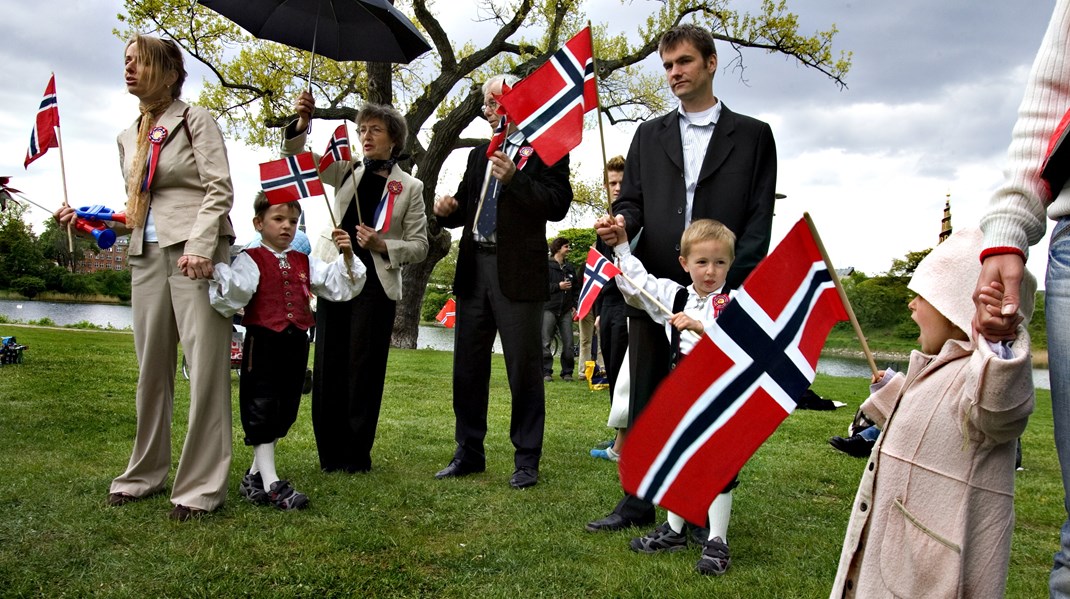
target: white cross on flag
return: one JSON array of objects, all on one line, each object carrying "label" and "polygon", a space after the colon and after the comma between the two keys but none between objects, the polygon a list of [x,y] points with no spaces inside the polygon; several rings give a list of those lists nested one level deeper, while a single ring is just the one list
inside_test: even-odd
[{"label": "white cross on flag", "polygon": [[498,100],[545,164],[553,165],[582,141],[583,115],[597,106],[597,98],[591,35],[589,27],[585,27],[549,58],[546,63],[503,95]]},{"label": "white cross on flag", "polygon": [[279,204],[313,196],[324,195],[324,189],[319,177],[312,152],[306,152],[296,155],[260,164],[261,185],[270,204]]},{"label": "white cross on flag", "polygon": [[623,489],[685,517],[689,522],[702,523],[713,500],[795,407],[797,400],[813,380],[820,351],[833,324],[849,318],[808,222],[800,220],[771,254],[756,267],[715,322],[690,352],[662,383],[629,432],[619,465]]},{"label": "white cross on flag", "polygon": [[347,161],[351,161],[351,149],[347,131],[347,126],[344,124],[338,126],[332,136],[325,151],[321,157],[318,167],[321,173],[334,162]]},{"label": "white cross on flag", "polygon": [[598,295],[606,283],[621,272],[619,268],[611,262],[596,249],[592,246],[589,251],[585,266],[583,282],[579,296],[577,313],[574,320],[582,320],[591,309]]}]

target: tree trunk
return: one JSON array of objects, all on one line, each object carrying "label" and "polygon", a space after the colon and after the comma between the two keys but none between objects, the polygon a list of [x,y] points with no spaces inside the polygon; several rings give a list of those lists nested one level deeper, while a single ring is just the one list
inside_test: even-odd
[{"label": "tree trunk", "polygon": [[398,304],[391,341],[394,347],[412,349],[416,348],[421,309],[426,287],[435,265],[449,252],[452,238],[448,231],[439,226],[433,214],[434,191],[443,164],[453,149],[453,140],[449,143],[435,140],[441,139],[457,140],[464,127],[474,117],[482,98],[476,91],[466,99],[468,114],[462,117],[456,110],[433,127],[433,141],[417,160],[416,176],[424,183],[424,196],[425,212],[428,216],[428,255],[423,262],[406,266],[403,272],[403,297]]},{"label": "tree trunk", "polygon": [[392,65],[388,63],[367,62],[367,102],[384,105],[392,105],[393,101],[392,86]]},{"label": "tree trunk", "polygon": [[406,266],[403,272],[402,291],[402,300],[398,304],[392,335],[392,346],[407,349],[416,349],[423,300],[429,278],[434,267],[449,251],[451,243],[451,237],[448,231],[438,228],[437,234],[429,234],[428,238],[429,248],[427,257],[423,262]]}]

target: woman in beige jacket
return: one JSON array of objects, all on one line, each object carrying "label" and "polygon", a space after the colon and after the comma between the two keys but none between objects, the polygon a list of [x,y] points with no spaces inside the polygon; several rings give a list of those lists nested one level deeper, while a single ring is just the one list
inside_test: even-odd
[{"label": "woman in beige jacket", "polygon": [[[182,344],[190,369],[190,403],[188,429],[171,490],[171,519],[182,520],[217,509],[225,500],[231,453],[231,414],[229,366],[230,322],[211,307],[208,292],[214,263],[227,260],[234,233],[228,216],[234,199],[223,134],[208,111],[178,100],[186,76],[181,51],[174,41],[139,35],[128,42],[125,55],[125,81],[128,91],[139,99],[141,116],[118,137],[120,164],[127,186],[127,223],[130,235],[129,256],[132,284],[133,331],[139,370],[136,399],[137,427],[132,454],[126,471],[112,482],[107,502],[114,507],[145,498],[164,489],[171,462],[171,427],[178,342]],[[71,208],[60,208],[55,217],[64,225],[75,217]]]},{"label": "woman in beige jacket", "polygon": [[[861,409],[883,429],[867,465],[852,510],[831,597],[1001,597],[1005,586],[1014,521],[1013,504],[1016,438],[1022,433],[1035,404],[1028,336],[1023,327],[1014,343],[974,339],[972,324],[974,308],[970,293],[979,273],[980,230],[958,231],[920,262],[908,287],[919,295],[909,304],[920,329],[921,350],[911,354],[906,375],[887,371]],[[1027,319],[1031,314],[1035,280],[1023,281],[1022,312]]]},{"label": "woman in beige jacket", "polygon": [[[350,234],[355,257],[367,267],[367,281],[360,295],[347,302],[317,301],[312,416],[321,470],[350,473],[367,472],[372,468],[371,456],[384,389],[387,361],[397,303],[402,297],[402,271],[405,266],[425,260],[428,249],[422,182],[404,171],[397,165],[407,138],[407,124],[402,114],[392,107],[366,103],[357,116],[357,133],[364,159],[334,161],[319,174],[323,182],[336,188],[331,210],[340,227]],[[294,103],[298,118],[286,129],[282,152],[285,157],[304,151],[306,130],[314,108],[313,96],[306,91]],[[339,252],[326,232],[314,241],[313,256],[329,263],[339,259]],[[375,223],[377,206],[384,206],[383,223]]]}]

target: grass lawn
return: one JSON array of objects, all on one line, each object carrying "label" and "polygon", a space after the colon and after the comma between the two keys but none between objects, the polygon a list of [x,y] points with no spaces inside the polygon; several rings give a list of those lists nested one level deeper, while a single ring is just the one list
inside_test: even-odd
[{"label": "grass lawn", "polygon": [[[628,538],[646,531],[594,534],[584,533],[583,524],[608,512],[620,495],[615,466],[588,456],[589,447],[611,436],[605,425],[609,394],[589,391],[582,383],[548,383],[545,446],[539,485],[519,492],[508,487],[513,452],[508,437],[509,399],[502,360],[496,355],[492,386],[487,473],[441,482],[431,476],[449,461],[453,447],[450,352],[392,350],[372,473],[360,475],[326,474],[319,472],[307,395],[296,426],[278,448],[279,473],[312,498],[309,510],[290,514],[245,503],[237,493],[238,482],[251,460],[251,450],[242,445],[234,377],[234,452],[228,501],[219,512],[193,523],[169,522],[167,493],[116,509],[104,505],[109,481],[127,465],[134,428],[135,361],[131,334],[4,325],[2,333],[29,345],[24,365],[0,367],[0,542],[0,596],[203,597],[258,596],[287,597],[823,597],[830,589],[852,500],[865,461],[835,452],[825,440],[844,431],[867,389],[867,380],[818,376],[815,391],[850,405],[834,412],[796,411],[745,467],[736,494],[730,537],[734,563],[725,577],[705,578],[693,572],[699,549],[665,555],[639,555],[627,550]],[[1024,437],[1025,471],[1017,473],[1017,520],[1007,597],[1046,597],[1047,575],[1062,519],[1062,488],[1052,440],[1050,395],[1040,390],[1037,410]],[[185,430],[189,385],[178,377],[172,453],[177,460]]]}]

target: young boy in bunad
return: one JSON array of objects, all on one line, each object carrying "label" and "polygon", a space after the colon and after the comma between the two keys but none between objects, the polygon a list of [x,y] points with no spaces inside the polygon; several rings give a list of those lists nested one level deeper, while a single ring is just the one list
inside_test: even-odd
[{"label": "young boy in bunad", "polygon": [[[730,297],[722,292],[727,273],[734,259],[735,234],[720,222],[710,219],[694,220],[683,233],[680,244],[680,264],[691,277],[692,284],[685,287],[671,279],[663,279],[649,275],[640,260],[632,254],[625,234],[621,231],[624,240],[614,247],[621,271],[628,278],[617,276],[617,283],[628,304],[646,311],[655,322],[663,323],[673,347],[673,363],[687,354],[728,303]],[[722,575],[730,565],[729,549],[726,541],[732,503],[732,490],[739,482],[735,478],[716,498],[709,508],[709,530],[701,557],[696,566],[697,572],[707,575]],[[686,549],[688,541],[684,518],[670,511],[667,521],[643,537],[631,539],[630,546],[633,551],[644,553],[671,552]],[[671,317],[657,304],[672,309]]]},{"label": "young boy in bunad", "polygon": [[359,294],[367,277],[363,262],[353,259],[349,234],[339,228],[333,231],[334,242],[346,258],[327,264],[291,248],[301,211],[298,201],[271,205],[261,191],[254,202],[254,226],[262,237],[262,245],[242,251],[231,265],[217,264],[209,289],[212,307],[228,318],[244,307],[242,324],[246,327],[239,390],[240,413],[246,444],[254,448],[254,459],[239,488],[240,494],[254,504],[270,504],[284,511],[308,507],[308,497],[294,489],[288,481],[278,479],[275,463],[275,446],[296,420],[306,371],[309,346],[308,330],[315,322],[310,307],[312,294],[337,302],[347,301]]},{"label": "young boy in bunad", "polygon": [[[861,410],[883,430],[867,463],[852,509],[831,597],[1003,597],[1014,523],[1013,502],[1016,440],[1023,432],[1035,403],[1028,335],[1023,323],[1014,342],[991,342],[975,334],[972,324],[975,308],[971,295],[980,272],[981,231],[971,229],[957,231],[920,262],[908,286],[917,296],[908,304],[920,331],[920,350],[912,351],[906,375],[889,370],[879,373]],[[1021,314],[1027,321],[1032,313],[1036,283],[1027,271],[1021,293]],[[984,290],[983,302],[999,307],[1003,293],[997,282]]]}]

